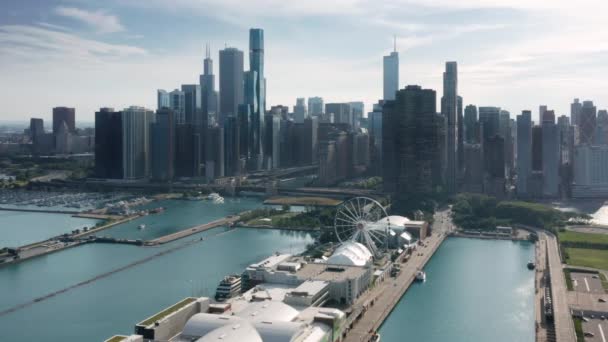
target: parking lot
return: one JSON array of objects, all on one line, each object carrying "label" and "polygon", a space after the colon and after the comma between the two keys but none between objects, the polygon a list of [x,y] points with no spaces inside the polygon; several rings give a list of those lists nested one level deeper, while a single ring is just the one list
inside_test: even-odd
[{"label": "parking lot", "polygon": [[583,332],[593,334],[593,336],[585,336],[585,342],[607,342],[608,334],[608,320],[602,320],[597,317],[593,319],[588,317],[589,322],[583,322]]},{"label": "parking lot", "polygon": [[605,292],[602,286],[601,280],[597,274],[587,273],[582,273],[572,272],[571,277],[574,290],[580,292],[604,294]]}]

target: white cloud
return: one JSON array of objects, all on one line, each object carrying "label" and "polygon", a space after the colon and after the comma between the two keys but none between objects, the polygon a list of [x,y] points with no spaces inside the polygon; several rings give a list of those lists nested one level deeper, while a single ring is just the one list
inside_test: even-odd
[{"label": "white cloud", "polygon": [[101,10],[95,11],[88,11],[72,7],[66,7],[60,6],[55,9],[55,13],[59,15],[71,18],[79,21],[91,27],[99,33],[109,33],[120,32],[125,30],[118,17],[114,15],[108,14]]},{"label": "white cloud", "polygon": [[15,25],[0,26],[0,61],[4,62],[0,69],[4,69],[8,72],[13,65],[30,65],[51,60],[79,62],[75,64],[67,64],[73,67],[114,59],[147,54],[146,50],[135,46],[116,44],[111,44],[95,40],[82,38],[72,33],[43,28],[37,26]]}]

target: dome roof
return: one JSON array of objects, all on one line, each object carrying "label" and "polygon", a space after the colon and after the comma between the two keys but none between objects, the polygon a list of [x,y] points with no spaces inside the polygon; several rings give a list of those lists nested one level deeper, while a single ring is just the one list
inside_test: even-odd
[{"label": "dome roof", "polygon": [[348,241],[340,245],[335,251],[332,255],[327,261],[327,264],[331,264],[349,266],[365,266],[372,257],[371,253],[365,246],[360,243],[352,241]]},{"label": "dome roof", "polygon": [[257,302],[249,303],[246,308],[236,314],[236,316],[246,319],[252,322],[268,321],[277,322],[284,321],[282,322],[287,322],[291,321],[297,317],[299,313],[296,309],[282,302],[274,301],[263,301],[261,302]]},{"label": "dome roof", "polygon": [[223,325],[211,331],[196,341],[197,342],[214,342],[218,341],[227,342],[263,342],[261,336],[252,324],[246,321],[242,321],[237,323]]}]

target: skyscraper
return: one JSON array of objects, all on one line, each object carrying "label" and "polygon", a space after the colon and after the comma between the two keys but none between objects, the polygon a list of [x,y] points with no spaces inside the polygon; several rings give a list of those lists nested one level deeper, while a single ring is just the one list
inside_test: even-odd
[{"label": "skyscraper", "polygon": [[132,106],[123,110],[122,117],[123,167],[123,179],[137,179],[149,176],[149,132],[150,124],[155,121],[153,112],[143,107]]},{"label": "skyscraper", "polygon": [[107,179],[119,179],[123,178],[123,135],[122,112],[115,112],[113,108],[101,108],[95,115],[95,165],[94,169],[95,177]]},{"label": "skyscraper", "polygon": [[571,105],[571,111],[570,115],[571,119],[571,124],[575,126],[579,126],[580,124],[580,115],[582,108],[582,104],[578,98],[575,98],[572,104]]},{"label": "skyscraper", "polygon": [[338,123],[349,124],[351,127],[351,129],[354,128],[353,115],[351,106],[347,103],[327,103],[325,106],[325,114],[333,114],[334,119],[334,123]]},{"label": "skyscraper", "polygon": [[304,98],[297,98],[296,100],[296,104],[293,109],[296,123],[303,123],[305,119],[306,119],[308,115],[306,106]]},{"label": "skyscraper", "polygon": [[531,111],[524,110],[521,114],[517,116],[517,158],[516,162],[517,168],[517,195],[524,197],[528,195],[528,180],[531,174],[532,168],[532,130]]},{"label": "skyscraper", "polygon": [[459,175],[463,175],[464,169],[464,128],[463,105],[463,99],[460,95],[457,98],[457,167]]},{"label": "skyscraper", "polygon": [[481,134],[480,135],[481,144],[491,136],[499,134],[500,111],[500,107],[479,107],[479,121]]},{"label": "skyscraper", "polygon": [[559,183],[559,146],[558,130],[555,121],[555,115],[553,111],[546,110],[542,118],[542,160],[543,182],[543,196],[548,197],[555,197],[558,195]]},{"label": "skyscraper", "polygon": [[443,75],[443,95],[441,103],[442,105],[441,112],[447,119],[447,160],[445,180],[446,180],[446,190],[450,193],[456,192],[456,181],[458,166],[458,112],[458,95],[457,85],[458,81],[457,72],[457,62],[446,62],[446,69]]},{"label": "skyscraper", "polygon": [[34,145],[36,144],[39,137],[44,134],[44,123],[43,119],[37,118],[31,118],[30,121],[30,136]]},{"label": "skyscraper", "polygon": [[204,70],[202,75],[200,75],[199,80],[201,92],[201,105],[204,118],[203,117],[203,122],[209,122],[209,117],[217,115],[218,95],[215,86],[215,76],[213,73],[213,60],[212,60],[209,46],[206,46],[206,53],[204,61]]},{"label": "skyscraper", "polygon": [[596,126],[596,113],[597,115],[596,108],[592,101],[584,101],[581,110],[579,118],[579,136],[580,144],[585,144],[589,145],[593,143],[593,138],[595,134]]},{"label": "skyscraper", "polygon": [[254,86],[255,94],[254,92],[255,101],[246,103],[253,105],[252,112],[252,116],[250,122],[250,133],[253,138],[253,143],[251,147],[251,157],[258,160],[254,163],[257,169],[262,166],[262,161],[265,157],[264,152],[264,128],[265,130],[264,118],[266,109],[266,82],[264,70],[264,33],[263,29],[253,28],[249,32],[249,55],[250,77],[255,78]]},{"label": "skyscraper", "polygon": [[396,43],[395,41],[394,51],[387,56],[383,56],[383,100],[394,100],[397,92],[399,88],[399,58],[398,53],[396,50]]},{"label": "skyscraper", "polygon": [[157,89],[157,109],[160,109],[166,107],[170,107],[170,100],[169,93],[165,90],[161,89]]},{"label": "skyscraper", "polygon": [[184,92],[176,89],[169,93],[169,107],[174,111],[176,124],[181,124],[185,123],[185,96]]},{"label": "skyscraper", "polygon": [[428,89],[423,89],[419,86],[410,85],[396,93],[396,100],[385,102],[383,109],[382,126],[382,145],[384,190],[391,193],[406,196],[418,194],[427,194],[433,191],[434,187],[440,184],[440,177],[434,177],[437,173],[436,161],[440,158],[439,145],[439,137],[441,121],[441,117],[436,114],[436,91]]},{"label": "skyscraper", "polygon": [[56,107],[52,109],[53,117],[53,134],[57,134],[63,122],[65,122],[69,132],[75,132],[76,128],[75,127],[75,108],[63,107]]},{"label": "skyscraper", "polygon": [[324,105],[323,100],[323,98],[319,97],[309,97],[308,100],[308,111],[310,116],[317,116],[322,114],[323,112]]},{"label": "skyscraper", "polygon": [[238,120],[236,116],[229,116],[225,118],[223,129],[224,129],[224,160],[225,166],[224,168],[226,176],[236,176],[240,175],[240,164],[239,139],[240,137]]},{"label": "skyscraper", "polygon": [[477,107],[474,105],[466,105],[464,112],[464,133],[465,139],[464,137],[465,142],[472,144],[475,143],[479,143],[479,137],[478,118]]},{"label": "skyscraper", "polygon": [[219,74],[220,79],[219,83],[220,99],[220,105],[218,118],[218,122],[221,126],[227,116],[235,116],[238,112],[238,105],[243,103],[243,82],[244,78],[243,69],[243,52],[235,48],[225,48],[219,52],[220,59]]},{"label": "skyscraper", "polygon": [[175,136],[175,123],[174,112],[170,108],[164,107],[156,111],[156,122],[151,123],[150,134],[151,176],[152,180],[165,182],[172,180],[174,176]]},{"label": "skyscraper", "polygon": [[[184,95],[184,122],[187,124],[192,124],[196,126],[201,125],[203,120],[202,116],[201,101],[201,96],[200,85],[196,84],[185,84],[180,87]],[[205,124],[206,127],[206,121]]]}]

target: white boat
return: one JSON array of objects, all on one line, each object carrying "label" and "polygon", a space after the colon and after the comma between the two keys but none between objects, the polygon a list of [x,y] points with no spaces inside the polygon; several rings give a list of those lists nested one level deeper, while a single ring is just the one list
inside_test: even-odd
[{"label": "white boat", "polygon": [[232,275],[224,278],[220,283],[217,288],[215,298],[216,300],[221,301],[237,296],[241,293],[241,276],[237,275]]},{"label": "white boat", "polygon": [[417,271],[416,276],[415,274],[415,278],[417,281],[424,282],[426,279],[426,275],[424,271]]},{"label": "white boat", "polygon": [[144,224],[140,224],[138,227],[139,230],[144,230],[146,227],[146,225]]},{"label": "white boat", "polygon": [[213,203],[218,204],[223,204],[224,202],[224,198],[220,195],[217,193],[212,193],[207,196],[207,199],[213,201]]}]

